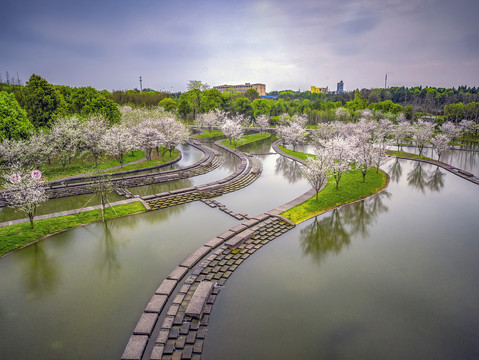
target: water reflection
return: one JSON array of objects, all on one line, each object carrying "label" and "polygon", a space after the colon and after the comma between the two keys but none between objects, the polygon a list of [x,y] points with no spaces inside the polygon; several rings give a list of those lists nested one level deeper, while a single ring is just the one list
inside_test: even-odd
[{"label": "water reflection", "polygon": [[413,169],[407,174],[407,180],[410,187],[417,189],[424,193],[426,189],[433,191],[439,192],[443,189],[445,184],[444,179],[445,172],[444,174],[437,165],[433,171],[428,171],[425,169],[431,165],[425,165],[421,162],[417,162]]},{"label": "water reflection", "polygon": [[117,240],[112,234],[111,228],[114,226],[114,222],[107,222],[109,221],[103,223],[104,231],[102,238],[98,243],[99,249],[100,250],[96,251],[97,257],[97,266],[99,270],[101,276],[106,269],[106,271],[109,280],[118,277],[121,267],[117,256],[117,252],[120,244]]},{"label": "water reflection", "polygon": [[282,156],[278,156],[276,160],[275,167],[275,175],[280,175],[284,178],[291,184],[296,182],[302,179],[302,174],[301,169],[302,165],[297,162]]},{"label": "water reflection", "polygon": [[394,162],[389,166],[388,171],[391,181],[394,182],[398,183],[402,175],[402,168],[401,163],[397,157]]},{"label": "water reflection", "polygon": [[312,256],[315,261],[319,264],[328,254],[339,254],[343,248],[349,246],[352,236],[359,235],[365,237],[369,236],[368,229],[374,222],[378,215],[388,211],[388,207],[384,203],[384,199],[388,199],[392,196],[388,191],[383,192],[357,203],[333,210],[330,215],[318,220],[318,216],[314,218],[313,222],[301,230],[299,240],[303,253]]},{"label": "water reflection", "polygon": [[35,243],[30,247],[29,251],[23,251],[19,252],[21,258],[26,265],[22,267],[24,271],[23,275],[23,279],[30,298],[40,298],[47,295],[53,295],[58,285],[59,277],[58,263],[54,257],[48,255],[40,243]]}]

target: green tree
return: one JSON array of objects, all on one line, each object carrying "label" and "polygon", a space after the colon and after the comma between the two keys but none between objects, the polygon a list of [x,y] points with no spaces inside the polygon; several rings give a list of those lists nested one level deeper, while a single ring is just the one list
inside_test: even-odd
[{"label": "green tree", "polygon": [[107,99],[103,96],[98,96],[92,99],[89,103],[82,107],[81,116],[101,115],[108,120],[111,127],[111,125],[119,123],[121,119],[121,114],[116,104],[111,100]]},{"label": "green tree", "polygon": [[189,99],[188,93],[184,93],[182,94],[181,94],[178,102],[178,106],[177,111],[179,116],[184,119],[187,119],[192,110]]},{"label": "green tree", "polygon": [[244,94],[244,96],[250,100],[252,102],[255,100],[260,98],[260,96],[257,90],[253,88],[249,88],[251,89],[246,90]]},{"label": "green tree", "polygon": [[223,101],[222,93],[217,89],[209,89],[211,90],[207,90],[202,93],[201,102],[201,109],[203,113],[206,113],[211,111],[215,109],[222,109]]},{"label": "green tree", "polygon": [[204,83],[203,83],[199,80],[190,80],[188,84],[187,83],[187,88],[189,91],[192,90],[197,90],[204,91],[209,89],[209,88],[208,84]]},{"label": "green tree", "polygon": [[33,126],[27,117],[26,111],[20,107],[13,93],[8,93],[5,91],[0,91],[0,140],[6,139],[13,140],[18,140],[22,138],[27,138],[30,133],[33,129]]},{"label": "green tree", "polygon": [[254,114],[255,119],[261,115],[265,115],[270,116],[271,106],[269,101],[265,99],[255,99],[252,103]]},{"label": "green tree", "polygon": [[159,102],[158,105],[159,106],[163,108],[167,111],[176,111],[177,107],[177,102],[175,99],[169,98],[165,98]]},{"label": "green tree", "polygon": [[32,74],[25,87],[24,96],[25,102],[24,106],[29,119],[35,128],[50,127],[53,120],[65,112],[65,104],[61,95],[55,88],[44,79],[38,75]]},{"label": "green tree", "polygon": [[246,116],[244,117],[252,118],[254,113],[254,111],[251,102],[245,97],[239,97],[234,103],[233,107],[236,114],[240,114]]}]

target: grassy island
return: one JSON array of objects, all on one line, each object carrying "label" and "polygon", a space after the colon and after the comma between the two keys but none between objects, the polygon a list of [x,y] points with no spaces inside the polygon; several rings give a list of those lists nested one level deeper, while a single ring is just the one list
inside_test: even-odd
[{"label": "grassy island", "polygon": [[224,140],[220,142],[223,145],[229,147],[233,149],[236,149],[241,146],[244,145],[257,141],[265,139],[271,137],[271,133],[261,133],[257,134],[247,135],[240,138],[235,141],[233,140],[230,145],[230,140]]}]

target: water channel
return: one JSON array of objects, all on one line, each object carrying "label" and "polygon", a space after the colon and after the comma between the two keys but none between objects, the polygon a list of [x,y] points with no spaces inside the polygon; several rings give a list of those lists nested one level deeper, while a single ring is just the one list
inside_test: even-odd
[{"label": "water channel", "polygon": [[[476,305],[479,301],[477,221],[479,187],[433,166],[407,161],[392,160],[383,167],[391,174],[391,183],[387,191],[381,195],[305,222],[260,250],[235,271],[217,298],[211,317],[203,355],[203,359],[290,358],[393,358],[471,358],[478,353],[479,312]],[[239,221],[198,201],[166,209],[89,225],[59,234],[0,259],[0,354],[2,359],[118,359],[142,311],[159,284],[177,264],[196,248]],[[291,200],[308,190],[309,186],[301,177],[298,165],[277,155],[258,155],[264,165],[261,177],[248,187],[216,199],[235,211],[258,214]],[[219,179],[232,173],[238,165],[237,161],[218,148],[225,157],[225,164],[210,173],[171,184],[129,189],[135,194],[157,193],[165,189],[196,185]],[[248,147],[252,153],[263,154],[271,152],[269,140]]]}]

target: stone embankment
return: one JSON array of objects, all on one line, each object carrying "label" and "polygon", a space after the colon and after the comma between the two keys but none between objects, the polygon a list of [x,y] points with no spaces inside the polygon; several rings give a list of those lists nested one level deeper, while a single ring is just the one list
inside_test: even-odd
[{"label": "stone embankment", "polygon": [[148,203],[149,207],[153,210],[165,208],[203,199],[207,199],[215,197],[244,188],[256,180],[260,175],[262,170],[261,163],[251,155],[235,150],[233,150],[216,142],[216,145],[225,149],[241,159],[241,164],[235,172],[227,177],[217,181],[198,186],[180,189],[142,197],[143,200]]},{"label": "stone embankment", "polygon": [[[111,181],[116,191],[120,196],[132,197],[127,188],[134,187],[182,179],[203,174],[213,170],[222,164],[223,158],[219,153],[210,148],[205,146],[194,140],[189,140],[188,144],[203,152],[204,156],[196,163],[186,167],[171,170],[134,175],[133,173],[156,169],[170,165],[178,161],[182,156],[168,163],[153,167],[135,170],[113,173]],[[50,182],[46,190],[47,194],[50,199],[93,193],[92,186],[92,181],[98,178],[98,176],[89,176],[87,177],[76,177],[74,182],[69,183]],[[9,191],[0,191],[0,207],[6,206],[5,195]]]}]

